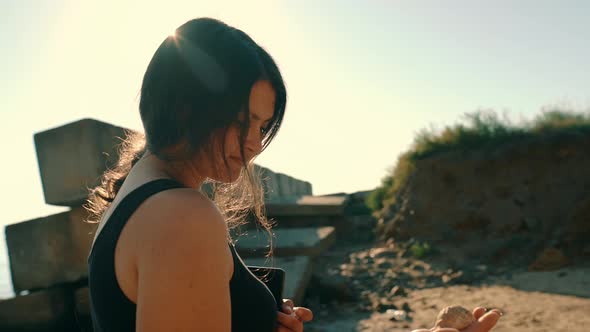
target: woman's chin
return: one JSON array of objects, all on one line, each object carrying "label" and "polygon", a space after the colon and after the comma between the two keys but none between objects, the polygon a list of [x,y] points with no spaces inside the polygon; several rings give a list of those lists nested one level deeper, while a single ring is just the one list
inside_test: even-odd
[{"label": "woman's chin", "polygon": [[235,182],[239,179],[241,172],[241,167],[240,169],[234,170],[229,174],[225,174],[218,176],[214,179],[215,181],[227,184]]}]

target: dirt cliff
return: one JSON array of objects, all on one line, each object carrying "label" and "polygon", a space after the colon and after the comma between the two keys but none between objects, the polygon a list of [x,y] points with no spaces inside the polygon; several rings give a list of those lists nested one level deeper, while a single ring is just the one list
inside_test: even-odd
[{"label": "dirt cliff", "polygon": [[383,239],[392,238],[397,242],[411,239],[457,264],[483,263],[496,265],[527,266],[531,269],[549,270],[590,258],[590,157],[590,134],[570,133],[559,134],[530,137],[505,144],[472,150],[450,151],[416,160],[406,180],[389,203],[382,210],[375,213],[378,220],[378,234]]}]

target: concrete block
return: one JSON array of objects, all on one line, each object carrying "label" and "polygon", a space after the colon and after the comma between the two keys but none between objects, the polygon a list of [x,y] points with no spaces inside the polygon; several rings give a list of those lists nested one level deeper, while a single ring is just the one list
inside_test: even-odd
[{"label": "concrete block", "polygon": [[77,316],[77,322],[80,327],[80,331],[92,331],[92,322],[90,312],[90,296],[88,287],[83,287],[75,290],[74,295],[74,303],[75,309]]},{"label": "concrete block", "polygon": [[72,291],[66,288],[54,288],[31,293],[4,300],[0,300],[0,331],[22,332],[59,331],[79,331],[74,311]]},{"label": "concrete block", "polygon": [[62,213],[6,226],[5,230],[7,247],[14,290],[17,293],[24,290],[33,290],[40,289],[63,283],[74,282],[87,277],[87,257],[97,225],[82,222],[88,215],[83,208],[79,207]]},{"label": "concrete block", "polygon": [[[327,226],[327,227],[292,228],[284,229],[275,229],[274,232],[273,244],[274,248],[273,252],[275,256],[315,256],[330,247],[335,242],[335,231],[334,227]],[[269,241],[268,234],[264,231],[250,230],[248,234],[243,235],[237,239],[236,248],[242,257],[263,256],[267,254]]]},{"label": "concrete block", "polygon": [[278,173],[278,182],[279,192],[281,197],[286,196],[292,196],[295,194],[294,193],[291,187],[290,181],[288,176],[284,174]]},{"label": "concrete block", "polygon": [[[276,228],[287,229],[293,228],[314,227],[331,226],[336,228],[337,234],[345,222],[345,218],[341,216],[332,216],[328,215],[324,216],[315,216],[311,215],[309,216],[283,216],[279,218],[273,218],[273,220],[276,220],[275,225]],[[248,225],[250,228],[255,227]]]},{"label": "concrete block", "polygon": [[311,183],[304,181],[298,181],[296,185],[296,190],[298,195],[312,195],[312,188]]},{"label": "concrete block", "polygon": [[273,172],[266,168],[260,167],[261,171],[260,172],[261,183],[262,182],[265,193],[265,201],[268,202],[276,200],[280,196],[278,184],[278,179],[277,174]]},{"label": "concrete block", "polygon": [[90,295],[88,287],[83,287],[75,290],[74,295],[74,299],[76,311],[79,315],[86,316],[90,316]]},{"label": "concrete block", "polygon": [[84,202],[88,195],[88,188],[92,188],[99,184],[99,178],[107,168],[113,166],[118,159],[117,146],[125,136],[125,129],[117,126],[91,119],[83,119],[72,123],[35,134],[34,139],[45,200],[47,204],[66,206],[77,206]]},{"label": "concrete block", "polygon": [[269,217],[275,217],[277,218],[285,216],[338,216],[343,215],[347,200],[346,196],[329,197],[323,196],[302,196],[293,202],[277,201],[266,204],[266,212]]},{"label": "concrete block", "polygon": [[306,289],[309,283],[312,273],[312,259],[308,256],[296,256],[292,257],[278,257],[270,259],[262,258],[247,258],[243,261],[249,266],[257,266],[281,268],[285,270],[285,286],[283,294],[284,298],[292,299],[296,306],[300,306],[302,303]]},{"label": "concrete block", "polygon": [[348,199],[347,195],[329,196],[315,196],[305,195],[297,200],[297,204],[303,205],[334,206],[341,206],[345,205]]}]

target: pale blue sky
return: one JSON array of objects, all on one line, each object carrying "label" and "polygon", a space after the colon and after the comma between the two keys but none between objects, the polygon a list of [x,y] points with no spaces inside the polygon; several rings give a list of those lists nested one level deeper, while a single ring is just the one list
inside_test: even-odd
[{"label": "pale blue sky", "polygon": [[576,110],[590,107],[589,74],[590,1],[582,1],[309,1],[222,2],[216,1],[129,1],[3,0],[0,4],[0,36],[3,43],[0,55],[0,91],[2,175],[0,226],[58,212],[63,209],[44,205],[33,140],[34,133],[86,117],[90,117],[134,129],[140,129],[136,98],[143,72],[154,51],[165,35],[190,18],[201,16],[217,17],[246,31],[275,57],[287,83],[289,98],[285,122],[277,138],[258,160],[260,165],[312,182],[316,194],[373,189],[421,128],[455,123],[465,113],[484,107],[507,112],[512,119],[531,118],[545,105],[568,104]]}]

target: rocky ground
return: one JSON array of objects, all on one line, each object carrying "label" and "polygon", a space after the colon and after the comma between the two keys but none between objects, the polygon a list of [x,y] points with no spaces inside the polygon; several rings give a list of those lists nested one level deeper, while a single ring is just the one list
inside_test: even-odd
[{"label": "rocky ground", "polygon": [[[337,236],[337,245],[317,259],[313,277],[303,305],[311,308],[316,314],[316,320],[307,325],[306,331],[410,331],[414,329],[431,327],[438,311],[448,305],[457,304],[467,307],[483,306],[497,308],[506,313],[493,331],[584,331],[590,323],[590,210],[590,156],[587,152],[590,137],[587,133],[564,131],[498,145],[492,144],[475,149],[455,149],[414,159],[399,159],[389,185],[385,186],[380,209],[371,214],[375,219],[365,219],[370,213],[363,212],[350,229]],[[374,234],[380,241],[373,239],[359,239],[366,234]],[[360,207],[364,201],[358,196],[356,200]]]},{"label": "rocky ground", "polygon": [[[386,242],[366,241],[343,241],[317,258],[312,279],[303,304],[315,312],[315,320],[305,325],[305,330],[334,332],[355,331],[410,331],[414,329],[431,327],[438,311],[447,305],[459,304],[469,308],[480,306],[499,309],[506,313],[493,331],[541,332],[546,331],[583,331],[590,322],[590,264],[579,263],[563,268],[549,271],[531,272],[526,268],[511,266],[492,266],[471,263],[462,265],[448,258],[444,254],[410,241],[399,243],[390,240]],[[555,255],[549,255],[552,260]]]}]

